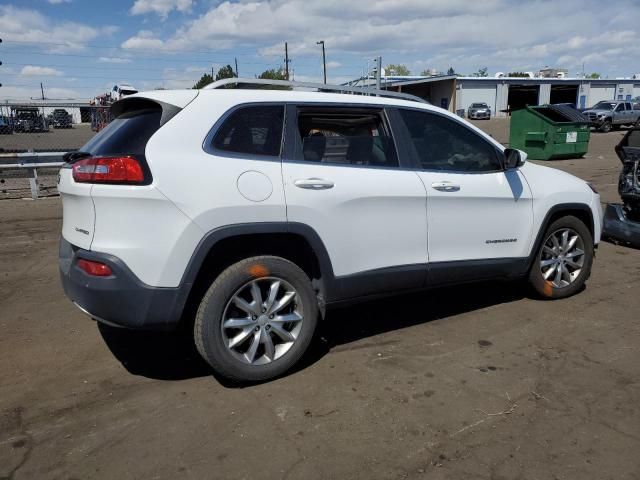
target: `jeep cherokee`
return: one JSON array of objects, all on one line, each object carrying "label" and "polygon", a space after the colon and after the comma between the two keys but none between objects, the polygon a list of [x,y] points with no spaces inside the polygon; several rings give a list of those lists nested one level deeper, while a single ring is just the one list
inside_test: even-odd
[{"label": "jeep cherokee", "polygon": [[[526,278],[539,295],[555,300],[578,292],[588,277],[601,231],[600,196],[586,182],[561,171],[527,163],[525,152],[507,149],[479,129],[447,111],[397,94],[378,92],[378,96],[296,90],[294,84],[280,90],[212,88],[227,85],[224,80],[201,90],[157,91],[134,94],[113,104],[114,120],[77,152],[68,153],[58,181],[63,204],[63,222],[59,258],[62,283],[67,296],[89,316],[108,324],[132,328],[168,329],[181,324],[192,325],[197,350],[218,374],[235,380],[260,381],[283,374],[301,358],[311,341],[316,325],[329,307],[358,299],[473,281]],[[186,315],[194,304],[194,316]]]}]

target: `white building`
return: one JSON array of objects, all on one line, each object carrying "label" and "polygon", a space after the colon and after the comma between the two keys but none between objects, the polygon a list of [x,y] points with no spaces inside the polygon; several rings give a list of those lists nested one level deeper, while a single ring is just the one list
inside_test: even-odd
[{"label": "white building", "polygon": [[455,112],[466,111],[472,103],[483,102],[490,106],[494,115],[499,117],[507,115],[509,110],[521,108],[527,105],[538,105],[552,103],[571,103],[580,108],[588,108],[603,100],[630,100],[640,97],[640,79],[603,79],[500,77],[464,77],[440,76],[402,79],[397,77],[393,80],[384,84],[385,88],[412,94],[425,98],[433,104]]}]

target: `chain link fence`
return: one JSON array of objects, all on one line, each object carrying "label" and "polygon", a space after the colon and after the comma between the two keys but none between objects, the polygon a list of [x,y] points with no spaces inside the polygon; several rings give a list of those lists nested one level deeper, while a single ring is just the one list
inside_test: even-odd
[{"label": "chain link fence", "polygon": [[56,185],[59,167],[42,167],[37,165],[44,163],[49,164],[61,161],[61,155],[53,155],[57,152],[62,153],[78,149],[113,119],[108,105],[96,105],[53,102],[40,102],[36,103],[12,103],[0,104],[0,198],[19,198],[57,195]]}]

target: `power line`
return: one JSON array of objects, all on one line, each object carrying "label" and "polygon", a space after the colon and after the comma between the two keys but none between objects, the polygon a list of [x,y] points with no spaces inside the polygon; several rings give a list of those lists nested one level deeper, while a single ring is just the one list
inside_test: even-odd
[{"label": "power line", "polygon": [[[138,78],[132,77],[133,79],[143,81],[169,81],[173,80],[180,81],[191,81],[197,76],[203,73],[194,73],[194,78],[185,78],[169,77],[161,78],[157,77],[151,78]],[[90,75],[70,75],[71,78],[104,79],[106,75],[100,75],[96,76]],[[25,76],[20,73],[5,73],[2,75],[11,76]],[[62,77],[62,75],[32,75],[30,76],[49,77]]]},{"label": "power line", "polygon": [[[160,61],[167,62],[167,61],[176,62],[184,62],[188,63],[196,61],[206,61],[221,64],[231,64],[227,59],[223,60],[219,59],[192,59],[170,58],[150,57],[139,56],[130,59],[134,62],[137,60]],[[5,54],[22,55],[56,56],[85,58],[91,58],[97,60],[96,55],[89,55],[65,53],[47,53],[31,51],[6,51]],[[271,65],[274,63],[260,62],[243,62],[243,64],[250,65]]]},{"label": "power line", "polygon": [[[68,68],[88,70],[100,70],[104,69],[109,70],[144,71],[146,72],[151,71],[165,71],[171,67],[157,67],[139,68],[124,66],[118,66],[122,64],[114,66],[104,64],[88,67],[84,65],[56,64],[43,64],[39,63],[35,66],[34,63],[23,63],[7,62],[3,65],[22,66],[32,66],[58,68]],[[203,71],[210,69],[210,62],[206,62],[206,64],[202,66]]]},{"label": "power line", "polygon": [[[70,47],[71,48],[75,47],[101,49],[114,49],[126,52],[147,52],[158,53],[158,49],[138,48],[132,47],[126,48],[121,46],[115,45],[80,44],[75,44],[71,42],[64,43],[60,42],[30,41],[14,40],[5,41],[5,43],[10,44],[14,43],[18,44],[33,45],[46,45]],[[219,54],[220,50],[196,50],[174,49],[165,49],[166,54],[177,53],[214,54]],[[252,53],[237,53],[236,56],[256,56]]]}]

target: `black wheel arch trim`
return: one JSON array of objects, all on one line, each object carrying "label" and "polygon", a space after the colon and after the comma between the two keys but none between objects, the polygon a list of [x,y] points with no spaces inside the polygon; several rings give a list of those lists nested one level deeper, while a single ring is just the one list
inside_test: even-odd
[{"label": "black wheel arch trim", "polygon": [[541,224],[529,256],[529,268],[532,265],[536,257],[541,244],[544,239],[544,235],[551,222],[550,221],[554,215],[565,212],[570,215],[572,211],[580,211],[586,213],[589,218],[589,224],[586,225],[594,239],[595,235],[595,226],[593,213],[589,205],[582,203],[563,203],[552,206],[547,212]]},{"label": "black wheel arch trim", "polygon": [[425,286],[427,268],[427,264],[405,265],[371,270],[343,276],[336,276],[327,249],[317,232],[308,225],[296,222],[261,222],[230,225],[210,231],[205,235],[196,248],[187,266],[179,287],[184,293],[182,298],[186,299],[195,283],[208,255],[217,243],[228,238],[258,234],[292,234],[302,237],[311,248],[316,257],[322,278],[318,279],[323,303],[332,303],[352,298],[378,294],[386,290],[401,291]]}]

